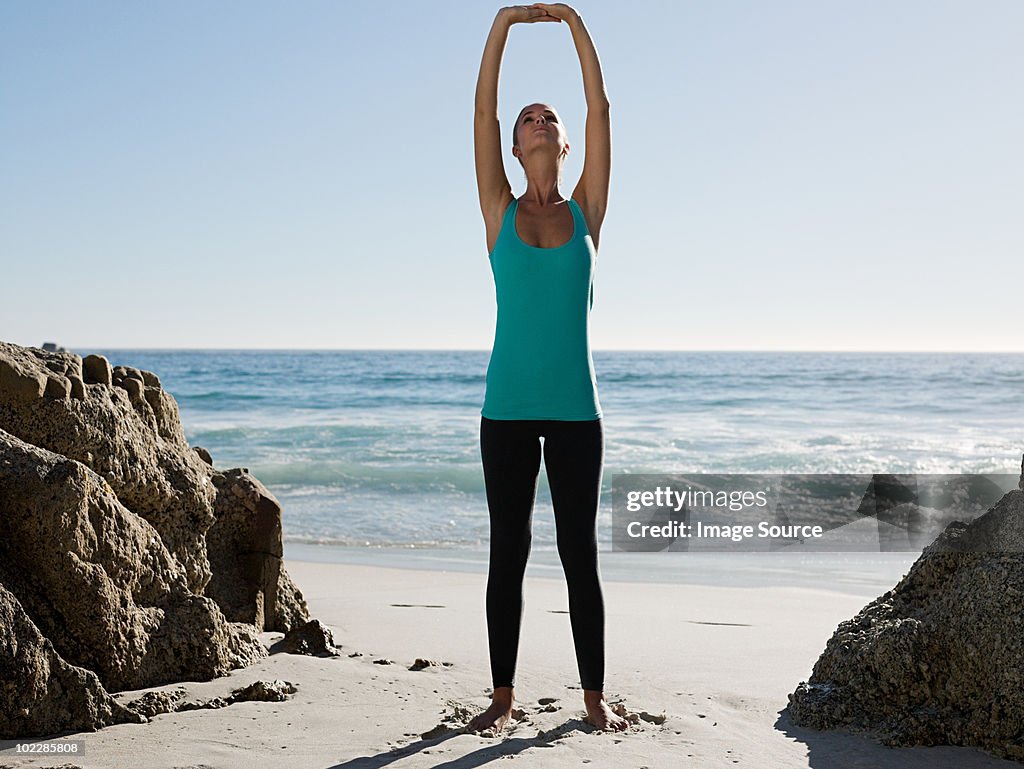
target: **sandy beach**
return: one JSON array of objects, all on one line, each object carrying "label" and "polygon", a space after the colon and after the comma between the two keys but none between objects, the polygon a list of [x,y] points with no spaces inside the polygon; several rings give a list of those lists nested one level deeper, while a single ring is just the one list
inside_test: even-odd
[{"label": "sandy beach", "polygon": [[[241,702],[220,709],[160,714],[147,724],[129,724],[63,737],[82,740],[86,752],[71,763],[84,769],[115,767],[213,767],[220,769],[343,767],[477,767],[499,759],[515,760],[518,766],[673,767],[894,767],[1010,767],[1019,765],[964,747],[889,749],[866,737],[838,732],[818,732],[789,725],[782,711],[795,684],[804,679],[837,624],[855,614],[874,594],[801,587],[739,587],[606,581],[608,700],[623,705],[636,722],[623,734],[600,733],[585,723],[573,652],[564,581],[528,575],[517,688],[520,719],[495,738],[465,733],[460,726],[487,704],[489,682],[483,602],[485,574],[292,561],[288,567],[314,615],[331,628],[341,655],[329,659],[280,653],[212,682],[175,684],[160,689],[186,688],[188,699],[210,699],[257,680],[283,680],[294,684],[298,691],[284,702]],[[71,759],[17,757],[8,753],[0,757],[0,766],[61,766]],[[438,664],[410,671],[418,657]],[[261,637],[269,647],[282,634],[266,632]],[[141,692],[121,692],[116,699],[134,700]]]}]

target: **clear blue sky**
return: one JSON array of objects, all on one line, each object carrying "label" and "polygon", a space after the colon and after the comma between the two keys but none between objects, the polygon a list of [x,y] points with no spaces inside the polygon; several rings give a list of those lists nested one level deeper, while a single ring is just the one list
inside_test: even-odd
[{"label": "clear blue sky", "polygon": [[[0,339],[34,345],[50,340],[71,347],[489,348],[493,337],[494,294],[475,189],[472,148],[473,90],[483,44],[498,4],[403,2],[4,2],[0,8]],[[599,255],[592,320],[594,349],[1024,350],[1024,100],[1022,96],[1024,5],[1020,0],[723,1],[626,3],[595,0],[579,4],[602,58],[613,117],[612,193]],[[584,107],[579,65],[566,25],[538,24],[513,27],[503,67],[499,102],[504,133],[523,103],[548,100],[563,113],[572,144],[563,193],[570,194],[582,164]],[[510,154],[505,160],[516,195],[524,185]]]}]

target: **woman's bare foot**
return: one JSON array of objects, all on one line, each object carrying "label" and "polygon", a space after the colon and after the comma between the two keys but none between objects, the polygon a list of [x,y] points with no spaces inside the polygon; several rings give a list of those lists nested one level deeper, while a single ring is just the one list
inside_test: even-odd
[{"label": "woman's bare foot", "polygon": [[501,731],[511,716],[511,712],[514,700],[513,687],[496,687],[492,695],[492,703],[486,710],[473,718],[467,726],[467,730],[473,732],[481,731],[490,728],[497,734]]},{"label": "woman's bare foot", "polygon": [[628,729],[629,725],[628,721],[613,712],[604,700],[603,692],[599,690],[584,690],[584,700],[589,722],[600,730],[621,731]]}]

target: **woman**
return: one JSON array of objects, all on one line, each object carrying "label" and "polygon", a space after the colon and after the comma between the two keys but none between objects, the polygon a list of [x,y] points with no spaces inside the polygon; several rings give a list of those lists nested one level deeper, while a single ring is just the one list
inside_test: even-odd
[{"label": "woman", "polygon": [[[522,583],[530,547],[532,513],[542,452],[555,511],[558,550],[568,584],[570,620],[588,720],[600,729],[623,730],[629,725],[604,700],[604,607],[597,560],[596,521],[603,461],[602,421],[589,342],[589,316],[596,249],[608,197],[610,170],[610,112],[597,53],[580,15],[566,4],[537,4],[502,8],[494,20],[484,51],[476,90],[475,155],[478,187],[498,305],[495,341],[488,367],[480,436],[491,532],[486,605],[493,692],[491,706],[472,720],[468,729],[500,731],[510,717],[522,611]],[[502,53],[513,23],[564,22],[570,28],[580,60],[587,106],[585,161],[581,178],[568,201],[559,192],[561,168],[570,147],[560,117],[549,104],[530,104],[520,112],[512,131],[512,152],[526,172],[527,190],[516,200],[503,168],[497,105],[497,90]]]}]

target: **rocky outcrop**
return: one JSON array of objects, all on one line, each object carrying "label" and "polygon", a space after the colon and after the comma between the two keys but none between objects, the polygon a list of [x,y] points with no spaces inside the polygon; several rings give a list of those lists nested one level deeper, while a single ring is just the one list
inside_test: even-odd
[{"label": "rocky outcrop", "polygon": [[281,584],[290,584],[290,579],[283,571],[282,562],[283,552],[281,522],[281,506],[269,490],[244,467],[213,473],[212,480],[217,490],[214,524],[207,533],[207,549],[211,561],[220,565],[207,586],[207,594],[215,599],[229,620],[250,623],[262,628],[285,631],[308,621],[308,610],[298,590],[280,590]]},{"label": "rocky outcrop", "polygon": [[92,730],[117,723],[140,722],[145,720],[112,699],[93,672],[67,663],[41,633],[13,594],[0,585],[0,735],[4,738],[55,733],[64,730]]},{"label": "rocky outcrop", "polygon": [[0,682],[0,738],[44,735],[60,729],[94,728],[130,717],[106,693],[185,680],[208,680],[267,655],[257,633],[266,630],[286,631],[309,620],[307,606],[282,565],[280,506],[260,482],[243,470],[216,471],[207,452],[205,457],[187,445],[173,397],[163,390],[156,374],[111,364],[101,356],[81,357],[0,342],[0,591]]},{"label": "rocky outcrop", "polygon": [[81,463],[28,444],[0,429],[0,581],[13,592],[58,653],[70,663],[94,671],[107,690],[139,689],[185,678],[207,680],[266,656],[253,625],[229,624],[213,599],[190,592],[184,570],[168,551],[154,527],[122,505],[107,482]]},{"label": "rocky outcrop", "polygon": [[[203,536],[214,520],[213,509],[216,492],[210,480],[211,470],[187,445],[174,398],[156,385],[147,385],[138,369],[112,368],[100,356],[92,356],[86,361],[71,353],[50,353],[0,342],[0,428],[23,440],[84,464],[107,481],[123,505],[146,520],[158,531],[160,538],[185,571],[189,589],[201,595],[211,575]],[[4,371],[12,386],[4,387]]]},{"label": "rocky outcrop", "polygon": [[820,729],[842,728],[871,731],[889,746],[952,745],[980,747],[1002,757],[1024,760],[1024,492],[1009,491],[992,509],[969,524],[953,523],[928,547],[899,584],[866,606],[856,617],[840,624],[815,665],[809,681],[801,683],[789,697],[789,713],[795,724]]},{"label": "rocky outcrop", "polygon": [[271,654],[280,653],[302,654],[313,656],[338,656],[339,654],[334,642],[332,631],[318,620],[314,619],[302,625],[295,627],[269,649]]}]

